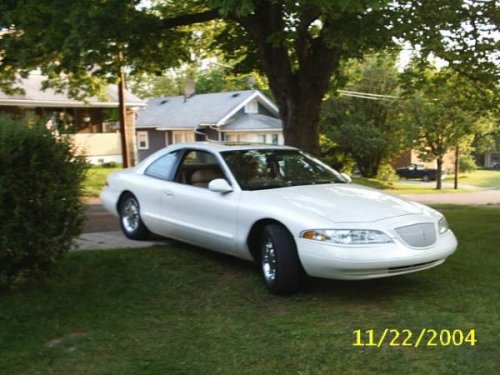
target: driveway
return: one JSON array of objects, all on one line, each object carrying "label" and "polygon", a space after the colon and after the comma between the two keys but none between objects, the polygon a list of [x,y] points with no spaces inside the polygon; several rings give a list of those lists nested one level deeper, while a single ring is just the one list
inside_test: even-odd
[{"label": "driveway", "polygon": [[100,250],[130,248],[143,248],[158,245],[167,245],[173,242],[158,236],[151,241],[133,241],[126,238],[121,232],[118,219],[105,210],[98,198],[85,198],[86,210],[86,221],[83,233],[77,240],[74,251],[85,250]]}]

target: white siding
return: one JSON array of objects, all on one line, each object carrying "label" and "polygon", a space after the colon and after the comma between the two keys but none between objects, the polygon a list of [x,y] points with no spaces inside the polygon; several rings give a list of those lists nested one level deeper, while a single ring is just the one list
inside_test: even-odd
[{"label": "white siding", "polygon": [[75,134],[71,136],[73,138],[76,147],[79,152],[85,153],[90,162],[93,162],[93,160],[102,159],[106,161],[109,159],[114,161],[118,155],[121,161],[121,150],[120,133],[88,133],[86,134]]}]

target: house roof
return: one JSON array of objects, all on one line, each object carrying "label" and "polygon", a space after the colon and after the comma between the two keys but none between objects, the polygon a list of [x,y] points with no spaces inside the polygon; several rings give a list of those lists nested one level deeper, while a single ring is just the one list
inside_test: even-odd
[{"label": "house roof", "polygon": [[261,114],[247,114],[237,118],[226,126],[224,126],[223,131],[245,131],[268,130],[282,130],[282,123],[280,119]]},{"label": "house roof", "polygon": [[[4,106],[51,107],[80,107],[85,106],[109,108],[118,107],[118,90],[116,85],[111,85],[107,86],[105,94],[107,101],[94,97],[86,98],[85,102],[69,98],[66,93],[57,93],[54,89],[48,88],[42,91],[42,82],[48,78],[40,74],[33,73],[26,78],[19,79],[17,86],[24,90],[24,94],[8,95],[0,90],[0,105]],[[126,91],[125,96],[126,105],[134,107],[141,107],[145,106],[145,102],[131,93]]]},{"label": "house roof", "polygon": [[151,99],[147,103],[147,107],[139,113],[136,124],[136,128],[182,129],[194,129],[200,126],[207,125],[223,126],[232,121],[237,112],[249,102],[255,98],[272,113],[278,115],[278,110],[276,106],[258,90],[245,90],[243,91],[237,91],[202,94],[196,94],[188,98],[181,96],[174,96]]}]

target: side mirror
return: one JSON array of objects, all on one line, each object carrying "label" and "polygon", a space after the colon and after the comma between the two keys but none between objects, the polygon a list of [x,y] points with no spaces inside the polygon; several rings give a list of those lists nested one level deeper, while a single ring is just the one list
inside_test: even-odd
[{"label": "side mirror", "polygon": [[342,177],[346,180],[347,183],[351,183],[352,181],[351,177],[345,173],[340,173]]},{"label": "side mirror", "polygon": [[208,185],[208,189],[211,191],[221,193],[227,193],[233,191],[233,189],[231,185],[224,179],[220,178],[211,181]]}]

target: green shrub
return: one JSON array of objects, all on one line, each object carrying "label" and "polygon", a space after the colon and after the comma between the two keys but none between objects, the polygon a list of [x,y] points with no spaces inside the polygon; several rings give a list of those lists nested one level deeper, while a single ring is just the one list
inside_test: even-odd
[{"label": "green shrub", "polygon": [[80,199],[86,164],[84,157],[75,155],[74,148],[70,141],[64,138],[58,139],[41,126],[31,126],[21,120],[0,116],[0,287],[8,285],[19,279],[24,280],[32,280],[54,272],[58,263],[71,246],[73,239],[81,233],[84,217],[84,208]]},{"label": "green shrub", "polygon": [[117,168],[121,165],[119,163],[112,161],[108,162],[104,162],[99,165],[103,168]]},{"label": "green shrub", "polygon": [[394,169],[390,164],[384,163],[379,168],[376,177],[376,179],[388,182],[392,182],[397,181],[398,177]]},{"label": "green shrub", "polygon": [[460,172],[468,173],[477,170],[477,166],[475,162],[475,161],[471,155],[461,155],[459,159],[459,166]]}]

